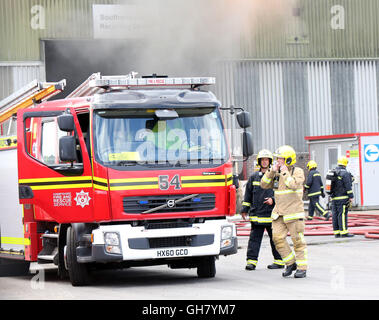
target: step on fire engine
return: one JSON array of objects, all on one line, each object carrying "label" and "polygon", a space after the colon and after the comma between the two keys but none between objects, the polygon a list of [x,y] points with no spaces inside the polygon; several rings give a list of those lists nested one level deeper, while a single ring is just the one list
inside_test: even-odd
[{"label": "step on fire engine", "polygon": [[[215,261],[220,255],[229,255],[237,252],[237,239],[235,225],[226,218],[235,214],[237,181],[234,177],[232,157],[227,144],[220,112],[221,106],[214,94],[204,88],[215,83],[215,78],[171,78],[155,75],[138,79],[135,72],[125,76],[102,76],[96,72],[65,99],[46,102],[48,98],[64,89],[65,82],[42,84],[35,82],[0,103],[0,161],[1,165],[0,198],[0,275],[28,273],[30,262],[57,264],[60,277],[69,277],[73,286],[89,284],[92,270],[104,267],[123,268],[165,264],[172,268],[197,268],[198,277],[214,277],[216,272]],[[243,154],[245,158],[252,154],[251,133],[245,130],[250,126],[250,115],[242,110],[235,116],[243,131]]]}]

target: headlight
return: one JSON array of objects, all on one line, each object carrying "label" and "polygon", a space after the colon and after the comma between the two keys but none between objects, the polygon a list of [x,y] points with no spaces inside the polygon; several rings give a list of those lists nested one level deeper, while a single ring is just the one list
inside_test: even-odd
[{"label": "headlight", "polygon": [[104,234],[104,240],[106,245],[119,246],[120,244],[118,233],[112,232],[108,232]]},{"label": "headlight", "polygon": [[104,234],[105,248],[106,252],[111,253],[117,254],[121,254],[121,250],[120,243],[119,234],[115,232],[107,232],[105,233]]},{"label": "headlight", "polygon": [[222,228],[221,237],[222,240],[230,239],[232,237],[233,231],[232,227],[230,226],[226,226]]}]

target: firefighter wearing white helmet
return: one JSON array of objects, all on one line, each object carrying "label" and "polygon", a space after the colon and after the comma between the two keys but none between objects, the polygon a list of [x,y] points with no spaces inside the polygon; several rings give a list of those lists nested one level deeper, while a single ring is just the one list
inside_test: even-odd
[{"label": "firefighter wearing white helmet", "polygon": [[266,267],[270,269],[277,269],[284,268],[284,264],[279,253],[276,249],[272,237],[271,215],[274,204],[274,193],[272,189],[262,189],[260,186],[260,182],[264,174],[272,163],[273,159],[273,154],[268,150],[264,149],[258,152],[257,159],[259,170],[253,173],[250,177],[246,185],[244,200],[241,213],[245,220],[248,213],[251,224],[251,231],[248,244],[246,264],[245,270],[255,270],[258,262],[258,257],[264,232],[266,230],[269,236],[272,254],[274,259],[273,263]]},{"label": "firefighter wearing white helmet", "polygon": [[333,229],[335,237],[352,237],[355,235],[348,233],[348,209],[351,205],[354,197],[352,189],[352,184],[353,178],[350,172],[346,171],[346,167],[348,163],[348,159],[343,156],[338,158],[337,167],[334,169],[335,173],[335,180],[332,184],[331,189],[332,211]]},{"label": "firefighter wearing white helmet", "polygon": [[[296,269],[295,278],[302,278],[306,277],[307,263],[307,247],[304,236],[304,229],[305,225],[304,221],[305,217],[303,202],[303,184],[305,179],[303,170],[298,167],[294,167],[296,160],[296,152],[291,146],[285,145],[277,149],[274,155],[278,161],[268,170],[267,170],[261,181],[261,188],[274,188],[275,200],[275,206],[272,213],[272,220],[273,238],[276,248],[280,254],[286,266],[286,268],[282,274],[285,277],[289,277]],[[294,252],[292,250],[286,239],[288,232],[290,233],[293,242]]]},{"label": "firefighter wearing white helmet", "polygon": [[320,196],[325,197],[324,187],[323,184],[320,173],[317,170],[317,164],[314,160],[310,160],[307,164],[307,168],[309,172],[304,187],[308,194],[309,201],[308,212],[308,220],[312,220],[316,209],[327,221],[329,219],[330,215],[329,211],[323,208],[319,201]]}]

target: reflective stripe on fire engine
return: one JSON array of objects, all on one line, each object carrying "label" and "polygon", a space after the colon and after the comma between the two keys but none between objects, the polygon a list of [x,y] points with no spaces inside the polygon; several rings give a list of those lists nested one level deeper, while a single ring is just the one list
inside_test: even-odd
[{"label": "reflective stripe on fire engine", "polygon": [[5,150],[15,148],[17,147],[17,142],[14,141],[17,141],[17,136],[12,136],[8,137],[0,138],[0,150]]},{"label": "reflective stripe on fire engine", "polygon": [[31,243],[30,239],[26,238],[10,237],[1,237],[1,244],[6,244],[23,245],[30,245]]},{"label": "reflective stripe on fire engine", "polygon": [[20,179],[19,182],[20,185],[27,185],[33,190],[40,190],[57,189],[80,188],[85,188],[92,187],[92,176],[84,176],[82,177],[71,177],[57,178],[59,177],[51,178],[27,179]]},{"label": "reflective stripe on fire engine", "polygon": [[232,183],[233,185],[233,175],[231,174],[229,174],[225,177],[227,177],[227,186],[231,185]]},{"label": "reflective stripe on fire engine", "polygon": [[216,175],[212,176],[181,176],[181,184],[182,188],[201,187],[223,186],[225,186],[226,185],[225,180],[225,175]]},{"label": "reflective stripe on fire engine", "polygon": [[108,191],[108,180],[103,178],[95,177],[93,179],[94,188],[97,189],[105,191]]},{"label": "reflective stripe on fire engine", "polygon": [[128,190],[153,189],[157,189],[159,188],[158,181],[158,177],[151,177],[149,178],[139,178],[117,179],[110,179],[110,190]]}]

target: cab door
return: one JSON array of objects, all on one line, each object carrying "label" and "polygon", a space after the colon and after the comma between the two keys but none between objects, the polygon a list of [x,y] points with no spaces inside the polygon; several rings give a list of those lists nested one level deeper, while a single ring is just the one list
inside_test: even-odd
[{"label": "cab door", "polygon": [[[24,110],[18,111],[17,118],[19,198],[21,204],[30,204],[34,205],[35,220],[54,221],[59,223],[80,222],[88,222],[93,221],[93,196],[91,166],[79,122],[73,108],[58,111],[46,108],[33,108],[33,110]],[[73,121],[72,128],[60,130],[59,117],[69,114]],[[69,162],[66,153],[62,152],[62,146],[66,145],[69,141],[71,157],[75,155]]]}]

